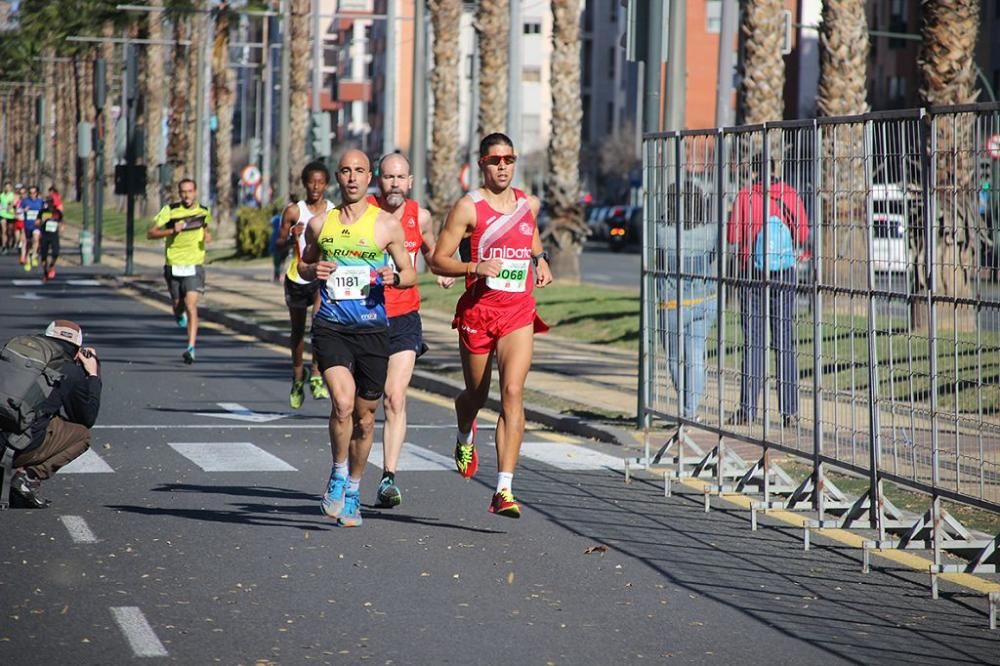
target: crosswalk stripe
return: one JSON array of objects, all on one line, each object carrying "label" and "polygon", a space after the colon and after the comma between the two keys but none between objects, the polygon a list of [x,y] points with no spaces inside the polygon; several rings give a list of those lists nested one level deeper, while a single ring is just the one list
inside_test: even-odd
[{"label": "crosswalk stripe", "polygon": [[[455,466],[453,459],[430,450],[407,442],[402,449],[397,469],[399,471],[429,471],[454,470]],[[371,465],[381,468],[383,464],[382,442],[374,442],[368,461]]]},{"label": "crosswalk stripe", "polygon": [[279,458],[248,442],[194,442],[172,443],[168,445],[206,472],[246,472],[269,471],[297,471],[295,467],[288,464]]},{"label": "crosswalk stripe", "polygon": [[86,452],[59,470],[59,474],[74,473],[113,473],[114,471],[98,454],[89,448]]},{"label": "crosswalk stripe", "polygon": [[581,470],[620,469],[624,467],[623,458],[609,455],[580,446],[568,444],[549,442],[523,442],[521,450],[522,457],[529,458],[565,470]]}]

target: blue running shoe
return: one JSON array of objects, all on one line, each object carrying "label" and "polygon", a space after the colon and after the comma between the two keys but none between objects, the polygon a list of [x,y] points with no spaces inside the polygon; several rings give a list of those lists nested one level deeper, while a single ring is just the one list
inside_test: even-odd
[{"label": "blue running shoe", "polygon": [[344,499],[343,510],[338,520],[338,524],[343,527],[357,527],[362,525],[362,518],[360,510],[360,493],[356,491],[344,493]]},{"label": "blue running shoe", "polygon": [[179,328],[187,328],[188,320],[186,311],[176,318],[176,322]]},{"label": "blue running shoe", "polygon": [[343,514],[345,503],[345,495],[347,483],[347,478],[342,475],[331,473],[328,485],[328,489],[323,498],[321,505],[323,513],[331,518],[338,518]]}]

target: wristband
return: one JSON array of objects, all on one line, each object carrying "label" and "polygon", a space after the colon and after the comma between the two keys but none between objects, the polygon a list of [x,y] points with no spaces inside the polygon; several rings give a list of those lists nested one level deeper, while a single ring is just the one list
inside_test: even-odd
[{"label": "wristband", "polygon": [[537,267],[539,259],[544,259],[548,264],[549,260],[549,255],[547,251],[544,251],[537,255],[532,255],[531,259],[534,266]]},{"label": "wristband", "polygon": [[393,273],[393,285],[394,287],[398,287],[400,283],[400,275],[398,272],[394,272],[396,273]]}]

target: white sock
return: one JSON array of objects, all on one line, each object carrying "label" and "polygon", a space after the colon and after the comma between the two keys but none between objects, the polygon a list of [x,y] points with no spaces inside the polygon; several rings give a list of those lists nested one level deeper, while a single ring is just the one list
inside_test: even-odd
[{"label": "white sock", "polygon": [[496,492],[499,492],[503,489],[512,489],[512,485],[513,473],[509,473],[499,472],[498,477],[496,489]]},{"label": "white sock", "polygon": [[355,479],[352,477],[348,477],[347,492],[359,492],[360,483],[360,479]]},{"label": "white sock", "polygon": [[468,433],[462,432],[459,428],[458,433],[458,441],[465,444],[473,444],[473,435],[471,429]]},{"label": "white sock", "polygon": [[347,477],[348,475],[348,461],[342,462],[334,462],[334,473],[342,476]]}]

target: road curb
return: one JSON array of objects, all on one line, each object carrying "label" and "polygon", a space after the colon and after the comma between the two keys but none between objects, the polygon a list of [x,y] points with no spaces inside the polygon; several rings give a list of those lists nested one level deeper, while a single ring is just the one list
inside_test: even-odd
[{"label": "road curb", "polygon": [[[529,421],[542,425],[558,432],[621,446],[634,443],[634,438],[623,428],[587,421],[574,416],[569,416],[538,405],[524,403],[525,418]],[[202,320],[225,326],[238,333],[254,337],[264,342],[284,346],[288,344],[288,330],[259,323],[250,318],[200,306],[199,315]],[[453,398],[464,388],[461,383],[436,374],[431,370],[416,368],[411,383],[413,387],[448,398]],[[118,289],[132,289],[149,298],[168,304],[170,300],[163,288],[140,281],[119,276],[103,276],[115,284]],[[492,391],[485,406],[494,411],[500,411],[500,395]]]}]

